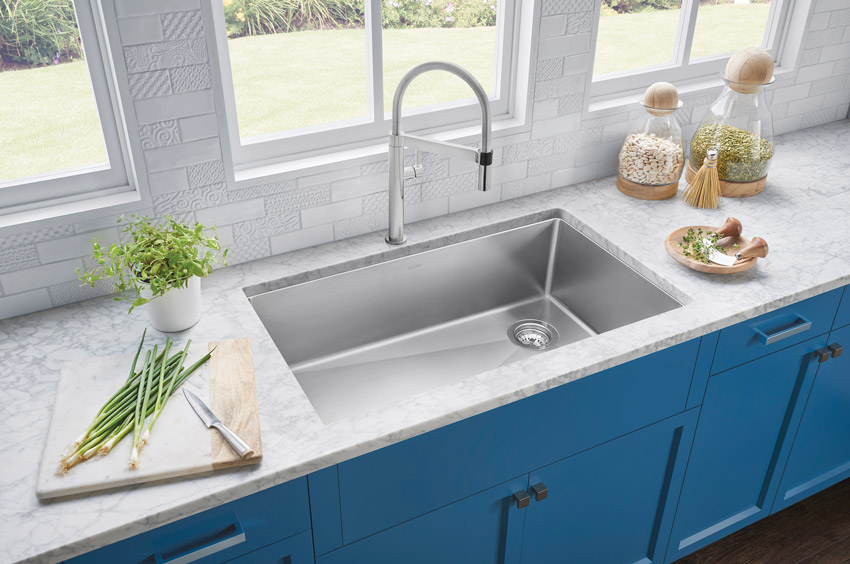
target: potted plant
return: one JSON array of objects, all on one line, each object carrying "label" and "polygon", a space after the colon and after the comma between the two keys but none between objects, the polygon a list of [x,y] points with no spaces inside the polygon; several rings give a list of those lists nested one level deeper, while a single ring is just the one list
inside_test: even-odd
[{"label": "potted plant", "polygon": [[200,279],[211,273],[214,264],[220,260],[226,265],[227,250],[222,251],[214,229],[206,230],[202,224],[187,225],[167,216],[156,222],[149,218],[132,215],[128,218],[120,216],[117,222],[126,224],[122,232],[128,234],[128,242],[111,245],[108,249],[101,246],[96,239],[92,241],[96,267],[82,274],[77,268],[77,274],[81,281],[93,286],[96,281],[113,277],[119,296],[114,299],[131,301],[130,313],[136,307],[150,302],[148,309],[151,322],[156,329],[165,332],[182,331],[196,324],[200,318],[201,308]]}]

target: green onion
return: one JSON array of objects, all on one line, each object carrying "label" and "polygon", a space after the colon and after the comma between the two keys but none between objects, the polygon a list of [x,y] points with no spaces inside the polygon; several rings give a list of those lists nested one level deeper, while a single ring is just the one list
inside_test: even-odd
[{"label": "green onion", "polygon": [[[130,373],[123,385],[105,402],[87,428],[69,447],[60,462],[59,473],[64,473],[74,466],[98,454],[106,455],[126,436],[133,431],[133,441],[130,462],[131,468],[137,468],[139,461],[139,454],[143,446],[148,442],[153,426],[171,395],[193,372],[210,358],[212,350],[187,369],[183,367],[191,342],[190,340],[181,352],[169,356],[173,343],[169,337],[161,353],[157,344],[145,353],[142,365],[137,371],[138,360],[144,347],[145,332],[132,362]],[[148,427],[143,429],[149,416],[150,420]]]}]

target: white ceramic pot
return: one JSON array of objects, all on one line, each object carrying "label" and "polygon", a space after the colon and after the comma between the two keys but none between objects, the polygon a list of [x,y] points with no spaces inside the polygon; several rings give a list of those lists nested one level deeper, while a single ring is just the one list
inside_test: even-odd
[{"label": "white ceramic pot", "polygon": [[[148,311],[149,317],[152,324],[157,330],[164,332],[177,332],[185,330],[193,326],[199,321],[201,314],[201,292],[200,277],[192,276],[188,281],[187,287],[178,289],[172,288],[163,295],[155,298],[144,306]],[[146,299],[151,299],[152,293],[149,287],[143,287],[140,294]]]}]

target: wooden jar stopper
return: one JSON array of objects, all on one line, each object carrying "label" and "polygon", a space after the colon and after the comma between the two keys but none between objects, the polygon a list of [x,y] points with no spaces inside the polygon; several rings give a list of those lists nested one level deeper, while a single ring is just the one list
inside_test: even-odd
[{"label": "wooden jar stopper", "polygon": [[664,116],[672,114],[678,108],[679,102],[678,90],[672,84],[665,82],[658,82],[651,85],[645,92],[642,103],[649,114],[656,116]]},{"label": "wooden jar stopper", "polygon": [[730,82],[729,87],[739,93],[750,94],[757,92],[761,86],[770,83],[773,77],[774,69],[774,62],[770,54],[760,47],[749,47],[740,50],[730,57],[725,70],[725,79]]},{"label": "wooden jar stopper", "polygon": [[729,217],[722,226],[715,231],[716,233],[725,237],[737,237],[741,235],[742,231],[742,224],[738,219]]},{"label": "wooden jar stopper", "polygon": [[749,243],[738,251],[735,256],[739,260],[753,257],[764,258],[767,256],[769,250],[768,245],[765,240],[759,237],[754,237]]}]

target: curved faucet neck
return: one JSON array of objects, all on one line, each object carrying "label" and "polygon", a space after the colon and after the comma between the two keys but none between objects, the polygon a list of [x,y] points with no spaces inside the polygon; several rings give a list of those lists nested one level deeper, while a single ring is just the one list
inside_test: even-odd
[{"label": "curved faucet neck", "polygon": [[392,122],[391,135],[400,135],[400,127],[403,97],[409,84],[419,75],[432,70],[442,70],[454,74],[466,82],[474,92],[481,108],[482,120],[481,151],[485,153],[490,150],[490,140],[491,120],[489,99],[487,93],[475,77],[463,68],[455,64],[442,61],[433,61],[417,65],[404,75],[395,92],[393,100]]}]

